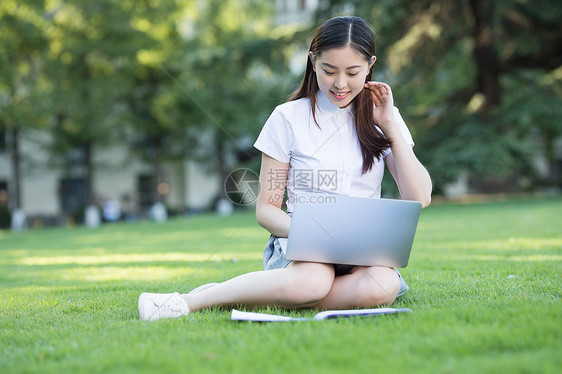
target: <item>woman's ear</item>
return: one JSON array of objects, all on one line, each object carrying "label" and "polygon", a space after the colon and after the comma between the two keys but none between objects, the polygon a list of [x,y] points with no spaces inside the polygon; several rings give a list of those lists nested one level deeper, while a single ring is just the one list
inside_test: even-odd
[{"label": "woman's ear", "polygon": [[376,56],[373,55],[371,58],[371,61],[369,65],[369,70],[371,69],[374,64],[376,60]]},{"label": "woman's ear", "polygon": [[310,51],[308,54],[308,58],[309,58],[312,65],[314,71],[315,71],[314,56],[314,54]]}]

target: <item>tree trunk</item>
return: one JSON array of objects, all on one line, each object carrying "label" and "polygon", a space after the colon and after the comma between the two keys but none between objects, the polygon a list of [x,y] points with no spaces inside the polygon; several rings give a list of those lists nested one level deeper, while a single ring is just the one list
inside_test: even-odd
[{"label": "tree trunk", "polygon": [[227,169],[225,158],[224,145],[222,141],[218,139],[217,144],[217,158],[220,176],[220,182],[219,196],[222,200],[227,198],[226,192],[224,186],[225,181],[228,176],[229,172]]},{"label": "tree trunk", "polygon": [[84,145],[84,159],[86,171],[85,185],[86,205],[89,206],[95,205],[96,203],[94,191],[94,176],[93,153],[93,147],[91,142],[89,142]]},{"label": "tree trunk", "polygon": [[159,187],[164,181],[162,168],[161,155],[161,147],[158,143],[153,145],[154,149],[153,174],[154,180],[154,201],[162,203],[164,202],[165,195],[159,192]]},{"label": "tree trunk", "polygon": [[474,36],[475,43],[474,52],[474,56],[477,68],[477,92],[481,93],[484,97],[483,105],[479,109],[480,114],[486,114],[491,108],[496,106],[500,103],[501,97],[500,74],[499,62],[494,43],[494,26],[493,22],[495,10],[493,1],[485,0],[470,0],[471,9],[475,19]]},{"label": "tree trunk", "polygon": [[13,178],[13,188],[11,189],[12,197],[11,202],[12,206],[12,210],[21,210],[21,176],[20,165],[19,136],[19,127],[15,126],[12,131],[11,138],[10,146],[11,150],[11,158]]},{"label": "tree trunk", "polygon": [[558,179],[556,163],[555,146],[556,133],[549,129],[545,129],[543,133],[544,145],[544,153],[547,161],[548,169],[546,179],[547,183],[551,186],[557,185]]}]

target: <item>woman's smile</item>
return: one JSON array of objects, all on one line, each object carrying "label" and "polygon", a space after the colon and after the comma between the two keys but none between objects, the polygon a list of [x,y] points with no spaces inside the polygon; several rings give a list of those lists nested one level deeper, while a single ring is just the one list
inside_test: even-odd
[{"label": "woman's smile", "polygon": [[330,90],[330,92],[336,100],[345,100],[347,97],[351,92],[351,91],[342,92],[338,92],[336,91]]}]

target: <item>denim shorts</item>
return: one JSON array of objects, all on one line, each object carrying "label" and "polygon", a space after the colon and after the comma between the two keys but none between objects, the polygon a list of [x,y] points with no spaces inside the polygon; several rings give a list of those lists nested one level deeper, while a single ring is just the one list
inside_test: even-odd
[{"label": "denim shorts", "polygon": [[[263,258],[263,264],[264,270],[270,270],[284,268],[293,261],[287,259],[284,254],[278,237],[271,235],[265,248]],[[354,265],[346,265],[334,264],[335,270],[335,275],[338,276],[349,274],[354,267]],[[400,288],[397,297],[401,296],[408,291],[409,287],[401,275],[398,269],[393,268],[399,276],[400,282]]]}]

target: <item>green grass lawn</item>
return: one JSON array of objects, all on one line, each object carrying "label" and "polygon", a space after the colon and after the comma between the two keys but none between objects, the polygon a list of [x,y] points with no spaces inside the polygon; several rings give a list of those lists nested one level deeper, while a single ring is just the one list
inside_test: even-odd
[{"label": "green grass lawn", "polygon": [[[17,234],[0,231],[0,372],[82,372],[86,373],[187,372],[291,373],[360,372],[488,373],[555,373],[562,367],[562,312],[561,294],[562,254],[562,198],[541,199],[530,198],[465,205],[459,204],[434,205],[422,212],[409,266],[401,271],[411,287],[409,292],[394,303],[393,307],[409,307],[413,314],[307,322],[261,324],[232,322],[229,310],[214,309],[173,320],[142,322],[137,318],[137,300],[140,292],[186,292],[203,283],[225,280],[241,273],[261,269],[261,252],[269,235],[257,225],[253,212],[240,212],[228,218],[206,215],[172,220],[164,224],[140,223],[106,225],[98,229],[74,228],[45,229]],[[314,311],[288,312],[269,310],[295,316],[313,316]]]}]

